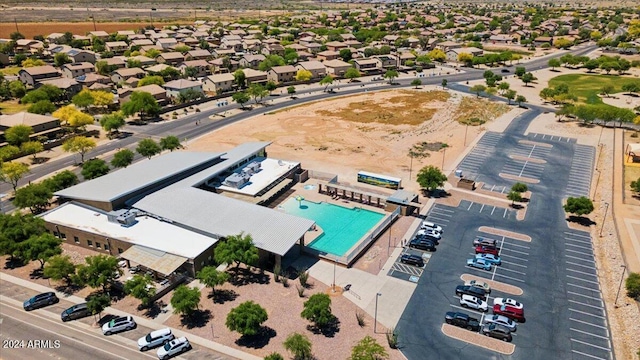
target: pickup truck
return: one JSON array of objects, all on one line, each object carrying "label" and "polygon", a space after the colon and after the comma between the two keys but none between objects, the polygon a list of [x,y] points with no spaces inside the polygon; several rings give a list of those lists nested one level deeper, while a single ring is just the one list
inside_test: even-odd
[{"label": "pickup truck", "polygon": [[479,331],[480,327],[479,320],[472,318],[468,315],[464,313],[456,312],[447,312],[445,316],[445,322],[458,327],[465,328],[472,331]]}]

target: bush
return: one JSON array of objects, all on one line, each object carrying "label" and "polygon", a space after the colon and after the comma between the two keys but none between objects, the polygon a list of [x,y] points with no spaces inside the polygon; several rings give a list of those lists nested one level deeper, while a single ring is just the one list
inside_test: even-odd
[{"label": "bush", "polygon": [[281,269],[280,265],[275,265],[274,268],[273,272],[274,276],[274,281],[279,282],[280,280],[281,273]]},{"label": "bush", "polygon": [[639,273],[631,272],[625,282],[625,287],[627,291],[627,296],[632,297],[630,298],[636,299],[640,298],[640,275]]},{"label": "bush", "polygon": [[284,360],[283,356],[278,353],[274,352],[265,357],[264,360]]},{"label": "bush", "polygon": [[296,285],[296,287],[299,297],[304,297],[305,287]]},{"label": "bush", "polygon": [[299,281],[301,286],[305,288],[308,286],[308,282],[309,274],[307,271],[303,270],[304,271],[299,272]]},{"label": "bush", "polygon": [[363,311],[358,310],[357,309],[355,313],[358,324],[360,327],[364,327],[366,325],[365,320],[365,316]]},{"label": "bush", "polygon": [[398,337],[397,333],[393,327],[386,332],[386,337],[389,345],[391,349],[396,349],[398,345]]},{"label": "bush", "polygon": [[285,288],[289,287],[289,280],[288,275],[286,272],[282,274],[281,281],[283,285]]}]

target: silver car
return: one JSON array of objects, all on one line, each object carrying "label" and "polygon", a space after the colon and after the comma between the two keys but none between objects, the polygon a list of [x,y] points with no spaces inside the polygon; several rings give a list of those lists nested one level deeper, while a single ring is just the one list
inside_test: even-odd
[{"label": "silver car", "polygon": [[512,332],[514,332],[517,330],[517,326],[515,322],[505,316],[501,315],[491,315],[485,317],[485,323],[492,323],[504,326]]},{"label": "silver car", "polygon": [[175,338],[175,337],[172,333],[171,329],[167,328],[157,330],[150,333],[143,337],[138,340],[138,346],[140,351],[145,351],[151,348],[154,348],[160,345],[163,345]]},{"label": "silver car", "polygon": [[191,346],[189,342],[186,337],[181,337],[173,340],[167,343],[162,347],[158,349],[157,353],[158,359],[164,360],[169,358],[175,355],[180,353],[185,352],[191,349]]}]

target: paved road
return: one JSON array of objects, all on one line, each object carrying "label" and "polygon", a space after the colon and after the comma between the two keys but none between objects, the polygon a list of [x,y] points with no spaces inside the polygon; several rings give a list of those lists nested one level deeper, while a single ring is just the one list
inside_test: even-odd
[{"label": "paved road", "polygon": [[[140,126],[134,136],[109,142],[99,146],[87,154],[86,158],[98,157],[104,154],[120,148],[128,148],[133,149],[140,139],[149,137],[158,138],[173,134],[181,139],[192,139],[234,123],[263,113],[277,110],[285,107],[299,105],[307,102],[328,99],[334,97],[360,93],[371,90],[384,90],[402,87],[411,87],[410,83],[414,78],[395,79],[396,85],[390,85],[386,82],[378,82],[376,87],[372,88],[370,83],[364,83],[367,87],[362,87],[362,83],[354,83],[335,85],[331,88],[339,87],[335,94],[323,92],[323,87],[314,88],[297,94],[298,99],[292,99],[269,106],[251,110],[210,123],[205,121],[202,125],[196,126],[195,121],[208,119],[210,116],[234,109],[238,109],[239,105],[233,103],[224,107],[211,109],[190,115],[178,120],[173,120],[160,123]],[[447,79],[451,88],[461,91],[466,91],[467,87],[454,85],[453,83],[481,79],[483,70],[465,68],[463,73],[458,73],[422,78],[423,85],[439,85],[443,79]],[[21,184],[36,180],[61,169],[76,165],[79,160],[76,156],[68,156],[63,158],[48,162],[32,169],[31,173],[21,180]],[[547,63],[550,57],[544,57],[522,64],[529,72],[547,68]],[[595,45],[578,47],[570,52],[576,55],[587,54],[595,49]],[[15,209],[10,201],[6,200],[1,203],[0,208],[6,212]],[[5,183],[0,183],[0,193],[12,193],[11,187]],[[493,72],[503,75],[500,68],[495,68]],[[142,158],[136,155],[135,162]],[[504,98],[495,98],[504,102]],[[514,67],[509,67],[511,72]]]}]

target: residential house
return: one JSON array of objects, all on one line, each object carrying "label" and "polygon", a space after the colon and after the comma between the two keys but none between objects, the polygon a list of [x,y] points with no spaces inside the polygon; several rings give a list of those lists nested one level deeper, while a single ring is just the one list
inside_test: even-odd
[{"label": "residential house", "polygon": [[402,52],[398,57],[400,65],[405,66],[406,66],[407,61],[414,61],[416,57],[413,53],[409,52]]},{"label": "residential house", "polygon": [[163,53],[159,55],[156,59],[157,62],[163,64],[176,65],[183,62],[184,60],[184,56],[179,52],[166,52],[168,53]]},{"label": "residential house", "polygon": [[126,88],[118,89],[118,97],[120,104],[129,101],[130,96],[134,91],[139,92],[145,92],[149,93],[157,100],[159,104],[163,104],[167,102],[167,93],[165,89],[160,86],[156,84],[152,84],[134,88]]},{"label": "residential house", "polygon": [[553,38],[551,37],[545,36],[541,36],[534,39],[534,45],[536,46],[540,46],[546,43],[550,44],[550,46],[553,42]]},{"label": "residential house", "polygon": [[336,77],[343,77],[345,72],[350,68],[352,68],[352,65],[348,63],[341,60],[336,59],[334,60],[329,60],[322,63],[326,68],[327,74],[332,75]]},{"label": "residential house", "polygon": [[312,53],[312,54],[316,54],[321,51],[322,45],[318,43],[314,42],[309,43],[301,44],[307,47],[308,51]]},{"label": "residential house", "polygon": [[36,114],[25,112],[20,112],[12,115],[0,115],[0,137],[3,138],[0,143],[4,142],[4,133],[7,129],[17,125],[25,125],[29,126],[33,129],[33,133],[29,135],[30,139],[35,140],[42,136],[49,138],[54,138],[56,134],[61,132],[62,130],[60,126],[60,120],[52,116]]},{"label": "residential house", "polygon": [[151,66],[157,63],[157,62],[155,59],[147,57],[148,56],[139,55],[138,56],[130,57],[130,59],[132,59],[136,61],[139,61],[140,63],[143,67],[150,66]]},{"label": "residential house", "polygon": [[232,59],[228,59],[228,66],[225,62],[225,58],[218,58],[207,62],[214,68],[210,71],[215,74],[222,73],[233,72],[237,70],[240,66],[238,61]]},{"label": "residential house", "polygon": [[145,38],[143,39],[138,39],[132,40],[130,45],[133,47],[133,46],[137,46],[140,47],[145,46],[154,45],[154,42],[150,39]]},{"label": "residential house", "polygon": [[15,42],[16,44],[14,50],[17,53],[35,53],[40,49],[44,49],[44,45],[41,41],[30,39],[19,39]]},{"label": "residential house", "polygon": [[96,54],[91,51],[72,48],[66,52],[70,60],[74,63],[88,63],[95,64],[96,60]]},{"label": "residential house", "polygon": [[248,68],[244,69],[241,70],[245,73],[246,84],[249,85],[253,83],[265,83],[268,81],[266,72],[252,69]]},{"label": "residential house", "polygon": [[96,73],[88,73],[84,75],[79,76],[74,79],[84,87],[90,88],[96,84],[101,84],[110,87],[111,81],[110,77],[101,75]]},{"label": "residential house", "polygon": [[6,66],[10,64],[10,60],[8,54],[2,53],[0,53],[0,65],[5,66]]},{"label": "residential house", "polygon": [[353,48],[357,49],[362,47],[363,45],[362,43],[356,40],[348,40],[343,42],[345,43],[343,44],[347,45],[348,48]]},{"label": "residential house", "polygon": [[360,58],[358,59],[354,59],[354,65],[356,69],[362,73],[374,73],[382,71],[382,61],[377,58]]},{"label": "residential house", "polygon": [[184,79],[179,79],[171,81],[164,84],[163,86],[167,93],[168,97],[178,98],[179,94],[191,90],[199,93],[203,93],[203,86],[201,82]]},{"label": "residential house", "polygon": [[321,61],[334,60],[339,58],[339,53],[335,51],[325,50],[327,51],[323,51],[316,54],[319,61],[320,60]]},{"label": "residential house", "polygon": [[242,59],[239,60],[239,66],[244,67],[253,68],[257,68],[260,62],[264,61],[266,58],[264,55],[260,54],[245,54]]},{"label": "residential house", "polygon": [[236,56],[235,55],[235,51],[232,49],[226,49],[219,48],[212,50],[212,55],[216,58],[220,58],[225,56],[230,57]]},{"label": "residential house", "polygon": [[284,56],[285,48],[281,45],[276,43],[272,44],[267,43],[263,48],[261,52],[265,55],[275,55]]},{"label": "residential house", "polygon": [[324,45],[326,46],[328,50],[336,52],[338,52],[342,49],[344,49],[348,48],[348,45],[344,44],[346,43],[335,41],[331,41],[333,42],[328,42]]},{"label": "residential house", "polygon": [[111,78],[112,82],[116,84],[122,82],[131,77],[135,77],[136,78],[141,79],[146,75],[145,71],[139,68],[123,68],[117,70],[112,73]]},{"label": "residential house", "polygon": [[174,38],[158,38],[155,44],[160,47],[164,50],[172,49],[176,47],[178,43],[176,39]]},{"label": "residential house", "polygon": [[323,63],[319,61],[306,61],[304,62],[300,62],[296,65],[296,69],[299,70],[303,69],[309,71],[312,75],[312,79],[321,79],[325,77],[327,73],[327,69]]},{"label": "residential house", "polygon": [[462,44],[460,43],[455,42],[451,41],[444,41],[437,44],[436,47],[446,52],[447,51],[451,49],[454,49],[462,47]]},{"label": "residential house", "polygon": [[18,74],[21,82],[26,86],[34,87],[38,82],[48,79],[60,77],[60,73],[53,66],[47,65],[43,65],[45,66],[40,66],[24,68],[20,70]]},{"label": "residential house", "polygon": [[257,39],[243,39],[243,47],[244,51],[256,52],[260,52],[262,45],[262,41]]},{"label": "residential house", "polygon": [[62,75],[67,78],[75,78],[82,75],[89,73],[95,72],[95,67],[93,64],[86,62],[82,63],[77,63],[65,64],[61,67]]},{"label": "residential house", "polygon": [[267,73],[267,79],[276,83],[283,83],[295,81],[297,71],[295,67],[291,65],[285,65],[283,66],[276,66],[271,68]]},{"label": "residential house", "polygon": [[227,91],[231,91],[235,82],[234,74],[226,73],[216,74],[208,76],[204,79],[203,84],[203,91],[208,92],[219,94]]},{"label": "residential house", "polygon": [[110,34],[105,31],[90,31],[89,34],[90,37],[95,37],[101,40],[105,41],[109,38]]},{"label": "residential house", "polygon": [[105,44],[105,48],[106,50],[115,54],[122,54],[127,50],[129,49],[129,45],[126,42],[122,41],[115,41],[111,42],[106,42]]},{"label": "residential house", "polygon": [[222,42],[221,47],[222,47],[226,49],[232,49],[235,53],[242,52],[244,49],[244,43],[238,40],[229,40],[231,41]]},{"label": "residential house", "polygon": [[478,48],[472,47],[463,47],[459,48],[450,49],[445,52],[448,61],[457,61],[459,54],[464,53],[470,54],[474,56],[482,56],[484,52],[483,50]]},{"label": "residential house", "polygon": [[129,36],[136,35],[135,31],[131,30],[118,30],[117,33],[117,35]]},{"label": "residential house", "polygon": [[489,42],[493,44],[510,44],[514,43],[516,39],[513,35],[503,34],[499,34],[495,35],[491,35],[489,38]]},{"label": "residential house", "polygon": [[371,57],[377,59],[381,62],[381,67],[386,70],[389,69],[394,69],[398,67],[398,58],[394,55],[390,54],[387,54],[383,55],[375,55]]},{"label": "residential house", "polygon": [[196,60],[207,60],[211,58],[212,56],[211,52],[209,50],[201,49],[195,49],[197,50],[192,50],[188,52],[187,51],[186,57],[187,59]]},{"label": "residential house", "polygon": [[71,98],[82,90],[82,85],[74,79],[66,78],[54,78],[52,79],[42,80],[36,83],[35,87],[37,88],[43,85],[51,85],[63,90],[63,97],[67,100],[71,100]]},{"label": "residential house", "polygon": [[107,65],[116,67],[117,69],[124,68],[126,67],[126,63],[124,58],[120,57],[112,57],[114,58],[109,58],[101,60],[101,61],[105,61],[107,64]]},{"label": "residential house", "polygon": [[194,76],[197,77],[203,77],[208,75],[209,73],[209,68],[210,66],[208,62],[204,60],[189,60],[191,61],[186,61],[182,63],[178,66],[178,70],[180,70],[184,75],[186,67],[192,67],[196,68],[197,72],[198,73]]}]

